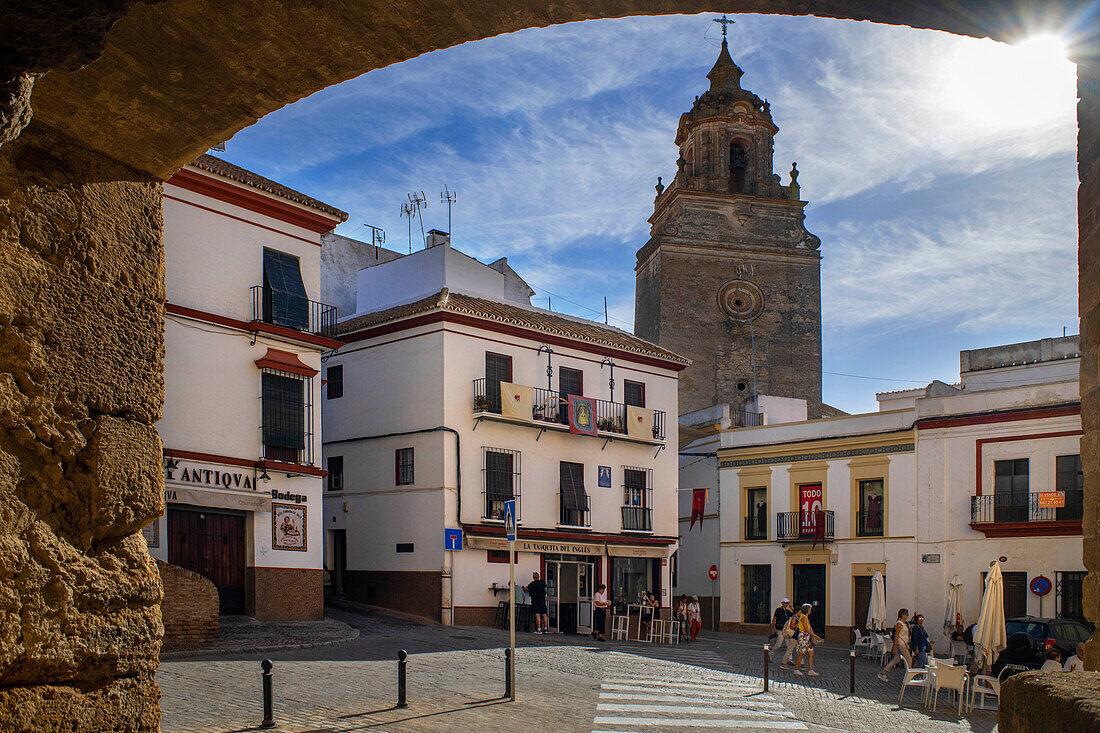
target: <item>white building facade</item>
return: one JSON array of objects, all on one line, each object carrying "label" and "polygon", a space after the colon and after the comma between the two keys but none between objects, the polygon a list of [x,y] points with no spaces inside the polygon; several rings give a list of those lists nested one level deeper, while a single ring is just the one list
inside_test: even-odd
[{"label": "white building facade", "polygon": [[[885,576],[889,616],[902,607],[924,613],[934,634],[942,627],[948,585],[955,579],[962,584],[961,614],[966,625],[976,620],[988,563],[999,560],[1005,577],[1005,614],[1080,618],[1083,567],[1081,530],[1083,481],[1078,446],[1081,433],[1076,336],[962,352],[960,382],[954,386],[936,382],[923,389],[879,395],[880,412],[819,420],[723,429],[684,450],[716,445],[720,488],[721,628],[767,634],[772,612],[782,597],[814,604],[813,624],[831,640],[848,643],[850,626],[864,627],[872,577],[877,570]],[[684,563],[714,550],[681,531]],[[1044,596],[1030,591],[1035,578],[1049,579],[1052,591]]]},{"label": "white building facade", "polygon": [[[670,560],[676,545],[676,421],[677,375],[687,360],[611,327],[530,307],[530,290],[503,260],[486,266],[451,248],[440,232],[426,250],[358,272],[358,314],[340,323],[341,350],[324,364],[342,375],[343,396],[324,402],[325,460],[332,483],[325,496],[326,554],[339,593],[352,600],[456,624],[493,624],[501,601],[507,600],[508,555],[503,526],[503,502],[514,497],[518,507],[517,582],[525,585],[537,571],[547,580],[550,627],[560,631],[591,631],[593,591],[600,582],[608,585],[615,604],[633,602],[641,591],[655,592],[667,607],[670,591]],[[593,434],[571,433],[567,419],[568,395],[587,397],[595,419]],[[461,551],[444,550],[444,529],[462,529],[464,541]]]},{"label": "white building facade", "polygon": [[321,355],[340,344],[331,338],[336,320],[335,309],[316,302],[320,292],[320,236],[348,217],[345,213],[222,160],[204,154],[164,184],[164,232],[167,310],[165,324],[165,405],[157,428],[164,444],[166,513],[144,531],[153,556],[203,575],[218,587],[221,614],[249,614],[263,620],[315,620],[323,617],[322,564]]}]

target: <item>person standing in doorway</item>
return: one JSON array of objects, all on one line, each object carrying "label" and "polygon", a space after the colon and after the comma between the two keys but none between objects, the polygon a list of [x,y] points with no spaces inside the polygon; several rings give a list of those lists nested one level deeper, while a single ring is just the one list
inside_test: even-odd
[{"label": "person standing in doorway", "polygon": [[776,608],[773,614],[773,633],[769,638],[769,644],[774,644],[771,648],[781,647],[784,641],[783,636],[783,629],[789,620],[794,614],[789,598],[782,598],[780,606]]},{"label": "person standing in doorway", "polygon": [[898,611],[898,618],[893,631],[892,659],[880,673],[877,677],[883,681],[888,681],[887,673],[903,659],[912,667],[912,661],[909,642],[908,610],[903,608]]},{"label": "person standing in doorway", "polygon": [[532,614],[535,616],[536,626],[535,634],[544,634],[549,632],[546,602],[546,586],[545,582],[541,580],[538,572],[532,573],[532,581],[524,588],[531,598]]},{"label": "person standing in doorway", "polygon": [[688,612],[690,619],[691,633],[690,637],[692,642],[697,641],[697,637],[701,627],[701,609],[698,597],[693,595],[691,601],[688,605]]},{"label": "person standing in doorway", "polygon": [[594,617],[593,636],[594,640],[607,642],[603,635],[605,629],[607,609],[611,607],[605,584],[599,584],[593,597],[593,601],[595,608]]},{"label": "person standing in doorway", "polygon": [[816,644],[825,641],[813,631],[810,621],[809,616],[812,611],[812,604],[804,603],[797,617],[798,635],[798,656],[796,660],[794,674],[799,676],[803,674],[800,669],[804,657],[807,661],[807,676],[820,676],[813,668],[814,649]]}]

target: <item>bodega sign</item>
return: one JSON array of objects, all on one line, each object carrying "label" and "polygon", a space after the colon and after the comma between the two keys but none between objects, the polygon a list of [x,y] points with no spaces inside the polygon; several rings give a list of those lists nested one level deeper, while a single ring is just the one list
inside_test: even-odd
[{"label": "bodega sign", "polygon": [[228,489],[247,490],[255,490],[255,481],[252,474],[239,471],[207,468],[183,464],[181,460],[165,457],[164,461],[165,481],[188,484]]}]

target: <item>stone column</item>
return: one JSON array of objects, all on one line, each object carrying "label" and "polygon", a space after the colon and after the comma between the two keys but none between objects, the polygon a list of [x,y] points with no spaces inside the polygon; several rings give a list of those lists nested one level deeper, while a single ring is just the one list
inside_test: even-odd
[{"label": "stone column", "polygon": [[158,731],[159,695],[154,679],[161,634],[159,577],[139,529],[163,511],[161,444],[153,426],[162,409],[164,277],[160,184],[84,149],[32,123],[16,140],[0,147],[0,731]]}]

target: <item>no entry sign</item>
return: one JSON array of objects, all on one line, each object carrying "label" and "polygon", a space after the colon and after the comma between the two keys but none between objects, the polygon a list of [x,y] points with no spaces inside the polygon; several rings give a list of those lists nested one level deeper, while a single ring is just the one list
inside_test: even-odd
[{"label": "no entry sign", "polygon": [[711,565],[709,569],[708,574],[711,580],[716,580],[718,577],[718,567],[715,565]]}]

